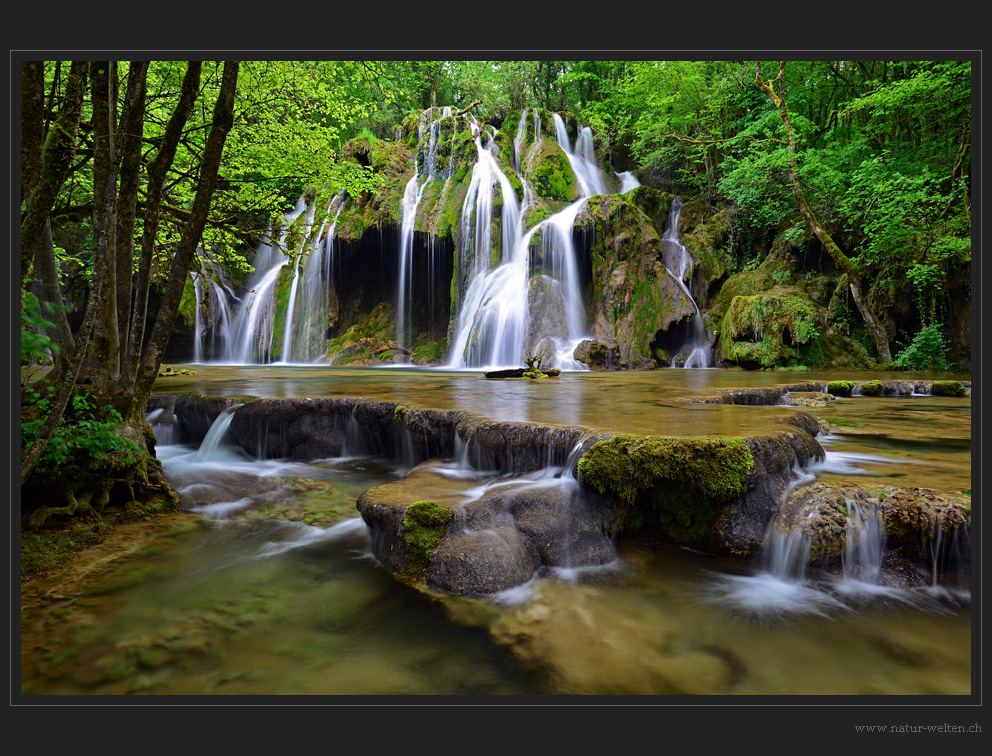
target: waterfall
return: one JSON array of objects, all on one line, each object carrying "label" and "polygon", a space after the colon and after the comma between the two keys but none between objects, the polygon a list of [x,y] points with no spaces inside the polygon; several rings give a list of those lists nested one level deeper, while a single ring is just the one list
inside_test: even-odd
[{"label": "waterfall", "polygon": [[692,257],[679,240],[678,225],[682,202],[677,196],[672,203],[661,240],[664,261],[667,271],[677,282],[694,306],[695,313],[691,322],[689,338],[678,354],[684,357],[683,368],[704,368],[709,366],[709,347],[699,308],[692,295],[686,282],[691,281],[692,269]]},{"label": "waterfall", "polygon": [[210,461],[231,424],[233,420],[235,410],[242,405],[238,404],[227,408],[217,417],[210,427],[194,457],[194,461],[199,462]]},{"label": "waterfall", "polygon": [[315,205],[309,205],[306,210],[306,217],[300,246],[293,258],[294,268],[289,298],[287,302],[287,311],[285,319],[285,328],[280,362],[287,363],[291,361],[293,353],[293,333],[294,317],[300,274],[301,262],[309,237],[316,209]]},{"label": "waterfall", "polygon": [[[285,215],[277,235],[270,229],[269,243],[259,245],[255,252],[252,271],[246,279],[244,296],[240,299],[221,278],[221,267],[213,260],[204,255],[204,267],[217,275],[194,274],[194,282],[197,287],[198,319],[205,302],[208,314],[207,323],[197,321],[193,360],[200,362],[207,358],[221,363],[256,364],[277,360],[282,363],[307,363],[324,360],[326,353],[329,294],[333,287],[335,229],[346,195],[342,190],[329,200],[320,233],[313,234],[318,206],[299,198],[293,210]],[[273,353],[277,314],[277,292],[286,266],[292,264],[292,278],[284,305],[285,315],[278,354]],[[290,227],[303,213],[299,246],[292,250],[286,248]],[[209,351],[203,348],[209,337]]]},{"label": "waterfall", "polygon": [[194,273],[193,277],[195,297],[194,348],[193,362],[198,364],[203,362],[202,347],[202,337],[201,333],[204,327],[201,310],[202,304],[202,275]]},{"label": "waterfall", "polygon": [[846,526],[846,535],[842,561],[844,578],[874,585],[880,584],[882,560],[886,538],[884,520],[878,504],[874,502],[864,505],[852,500],[846,500],[848,512]]},{"label": "waterfall", "polygon": [[624,194],[642,185],[640,183],[637,179],[630,171],[616,174],[621,182],[619,193]]},{"label": "waterfall", "polygon": [[[408,354],[412,351],[413,341],[409,332],[412,328],[412,276],[414,231],[419,205],[426,187],[433,180],[436,167],[441,120],[432,121],[427,129],[428,139],[422,164],[419,156],[424,139],[425,119],[432,112],[428,110],[422,114],[419,129],[414,173],[405,188],[401,206],[401,225],[399,259],[399,275],[397,291],[396,328],[396,341],[399,350]],[[444,174],[446,182],[452,171],[456,144],[453,136],[450,147],[449,168]],[[441,118],[450,117],[450,107],[442,109]]]},{"label": "waterfall", "polygon": [[241,310],[236,313],[232,336],[225,349],[220,361],[244,364],[270,362],[275,322],[276,290],[281,271],[289,262],[290,257],[282,252],[290,224],[306,210],[306,204],[301,196],[292,212],[286,216],[283,228],[274,243],[258,245],[253,261],[254,272],[250,275],[246,286],[247,292]]},{"label": "waterfall", "polygon": [[[479,133],[476,144],[479,156],[462,210],[462,260],[471,261],[468,288],[458,316],[450,357],[451,367],[519,367],[527,354],[545,354],[545,366],[567,369],[584,369],[572,356],[575,347],[587,334],[571,226],[591,195],[605,192],[603,179],[593,155],[591,129],[581,128],[573,151],[564,121],[557,114],[553,115],[557,142],[571,164],[581,192],[581,198],[524,232],[518,203],[512,187]],[[492,210],[497,186],[502,198],[501,239],[497,257],[492,238]],[[514,166],[521,166],[527,114],[525,109],[517,126],[513,155]],[[540,116],[533,111],[535,140],[541,139]],[[530,190],[524,180],[525,207]]]}]

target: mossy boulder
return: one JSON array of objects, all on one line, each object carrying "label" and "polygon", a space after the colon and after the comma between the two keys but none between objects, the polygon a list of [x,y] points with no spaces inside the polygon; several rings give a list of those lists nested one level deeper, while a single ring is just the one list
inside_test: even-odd
[{"label": "mossy boulder", "polygon": [[622,521],[625,529],[636,530],[647,521],[658,521],[669,536],[681,542],[694,542],[702,540],[718,506],[732,500],[744,492],[754,462],[744,438],[697,438],[645,437],[628,434],[620,434],[594,445],[579,462],[579,470],[584,481],[600,492],[614,494],[623,509]]},{"label": "mossy boulder", "polygon": [[855,388],[855,384],[853,381],[845,380],[828,381],[827,388],[828,393],[837,396],[851,396]]},{"label": "mossy boulder", "polygon": [[801,297],[770,294],[734,297],[721,324],[720,345],[723,359],[747,367],[768,368],[806,364],[817,345],[822,325],[820,314],[812,303]]},{"label": "mossy boulder", "polygon": [[942,381],[935,381],[930,384],[930,391],[931,395],[940,396],[966,396],[967,393],[964,386],[961,382],[953,380],[944,380]]},{"label": "mossy boulder", "polygon": [[544,140],[528,154],[526,160],[522,161],[521,171],[539,196],[551,201],[564,204],[573,202],[579,198],[580,194],[579,186],[567,155],[556,143],[550,140]]},{"label": "mossy boulder", "polygon": [[866,396],[881,396],[885,387],[882,381],[875,379],[873,380],[865,381],[860,383],[859,388],[861,395]]}]

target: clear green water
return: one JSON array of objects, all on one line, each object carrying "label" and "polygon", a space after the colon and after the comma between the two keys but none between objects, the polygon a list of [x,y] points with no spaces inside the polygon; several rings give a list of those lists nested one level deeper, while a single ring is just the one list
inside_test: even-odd
[{"label": "clear green water", "polygon": [[[398,583],[371,560],[364,528],[354,521],[353,501],[365,486],[395,478],[398,472],[372,463],[281,467],[229,461],[211,468],[182,467],[184,449],[169,449],[180,484],[215,483],[224,490],[210,499],[191,487],[188,500],[231,501],[247,495],[263,511],[288,501],[283,480],[308,476],[322,483],[317,497],[284,508],[324,512],[318,527],[262,517],[217,520],[192,513],[145,537],[143,548],[117,558],[76,586],[76,594],[37,585],[42,600],[22,613],[21,686],[25,694],[273,695],[316,694],[369,696],[579,694],[630,695],[959,695],[971,693],[972,622],[968,594],[939,591],[848,595],[826,582],[796,587],[756,577],[756,565],[729,562],[631,537],[619,543],[619,563],[593,572],[544,575],[514,593],[485,601],[429,596]],[[676,400],[712,390],[829,379],[828,374],[661,370],[640,373],[566,374],[555,382],[485,381],[479,374],[403,369],[190,366],[197,375],[160,380],[156,390],[283,397],[354,396],[396,400],[411,406],[466,409],[499,420],[525,420],[658,435],[758,434],[771,418],[792,408],[686,404]],[[834,425],[826,448],[853,464],[826,477],[960,490],[971,489],[970,398],[844,398],[814,412]],[[761,594],[763,611],[740,611],[741,601],[751,594]]]}]

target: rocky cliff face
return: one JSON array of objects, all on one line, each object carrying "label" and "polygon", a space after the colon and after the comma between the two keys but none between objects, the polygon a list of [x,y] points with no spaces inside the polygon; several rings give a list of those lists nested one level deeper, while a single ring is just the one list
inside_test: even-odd
[{"label": "rocky cliff face", "polygon": [[[327,357],[341,364],[379,364],[399,361],[429,364],[447,363],[472,274],[480,264],[498,265],[510,218],[509,203],[519,209],[521,232],[530,231],[578,199],[583,178],[559,141],[565,135],[574,146],[580,135],[574,116],[535,109],[507,114],[498,130],[445,107],[407,115],[391,141],[364,137],[350,141],[341,157],[369,168],[382,180],[378,191],[345,198],[335,223],[335,267],[326,300],[326,330],[310,336],[325,341]],[[601,192],[589,197],[575,217],[571,231],[587,337],[572,356],[591,369],[632,369],[671,365],[687,341],[688,327],[698,306],[712,364],[757,369],[835,366],[857,369],[873,368],[872,348],[850,298],[846,280],[800,222],[789,222],[742,250],[735,236],[734,209],[711,197],[683,197],[677,236],[691,257],[692,274],[680,284],[666,264],[662,240],[674,195],[646,183],[620,194],[621,179],[600,165]],[[530,313],[525,346],[536,352],[561,339],[566,329],[561,280],[551,273],[540,228],[529,237],[527,290],[520,293]],[[951,271],[945,329],[949,361],[960,371],[970,370],[970,282],[965,271]],[[221,325],[213,304],[202,306],[197,324],[191,284],[169,360],[182,360],[195,323],[200,337],[208,341]],[[878,300],[897,351],[921,326],[911,297],[889,294]],[[275,340],[280,339],[292,275],[288,267],[276,288]],[[481,148],[507,183],[489,177],[482,187],[471,185]],[[396,312],[400,279],[408,276],[408,313]],[[238,281],[210,270],[211,285],[237,288]],[[493,194],[481,220],[473,192]],[[412,180],[416,185],[416,204],[403,208]],[[394,341],[399,326],[407,332],[404,345]],[[399,248],[409,243],[409,259],[401,263]]]}]

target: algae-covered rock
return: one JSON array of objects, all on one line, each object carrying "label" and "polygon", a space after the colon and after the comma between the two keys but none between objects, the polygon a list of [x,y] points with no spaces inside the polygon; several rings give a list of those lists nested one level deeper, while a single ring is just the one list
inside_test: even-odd
[{"label": "algae-covered rock", "polygon": [[[653,349],[659,332],[665,332],[675,323],[691,318],[697,310],[677,280],[667,272],[662,262],[660,237],[651,220],[628,195],[602,195],[592,197],[576,221],[576,227],[593,239],[591,253],[592,272],[586,298],[592,321],[592,335],[597,342],[616,345],[618,368],[654,367],[655,361]],[[639,189],[632,193],[641,198],[651,197],[660,201],[656,194]]]},{"label": "algae-covered rock", "polygon": [[[719,505],[731,500],[743,492],[753,463],[748,447],[742,438],[693,438],[647,437],[619,434],[592,447],[579,462],[579,470],[584,481],[600,492],[615,495],[622,506],[625,527],[636,530],[646,520],[656,518],[671,537],[684,542],[701,540]],[[651,503],[634,506],[639,497]]]},{"label": "algae-covered rock", "polygon": [[965,396],[966,392],[964,386],[961,382],[953,380],[945,380],[943,381],[933,381],[930,385],[930,391],[931,395],[940,396]]},{"label": "algae-covered rock", "polygon": [[820,315],[814,305],[801,297],[770,294],[734,297],[721,325],[720,344],[722,355],[725,360],[749,367],[769,367],[802,363],[807,360],[802,348],[812,348],[818,340],[822,325]]}]

